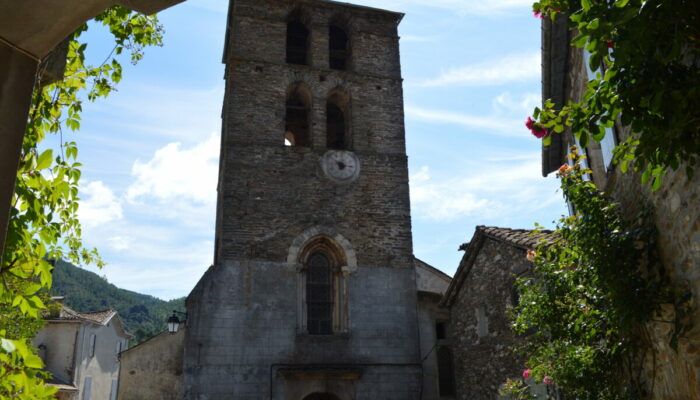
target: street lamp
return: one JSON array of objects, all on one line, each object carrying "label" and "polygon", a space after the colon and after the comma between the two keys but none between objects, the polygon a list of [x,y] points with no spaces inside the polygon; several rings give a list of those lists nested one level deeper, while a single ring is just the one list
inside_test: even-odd
[{"label": "street lamp", "polygon": [[[187,313],[185,312],[181,312],[174,310],[172,316],[168,318],[167,323],[169,333],[173,334],[178,332],[177,331],[179,330],[180,324],[186,322],[187,317]],[[184,319],[182,321],[177,317],[177,313],[178,314],[184,315]]]}]

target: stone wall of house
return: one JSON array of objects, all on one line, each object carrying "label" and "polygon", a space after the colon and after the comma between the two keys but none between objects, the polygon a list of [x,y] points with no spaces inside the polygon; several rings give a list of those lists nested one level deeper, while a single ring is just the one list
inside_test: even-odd
[{"label": "stone wall of house", "polygon": [[657,230],[658,250],[665,271],[677,295],[691,294],[690,306],[693,312],[682,321],[691,325],[691,329],[679,338],[677,351],[671,348],[670,343],[675,327],[676,312],[672,304],[664,305],[655,320],[669,322],[655,322],[649,325],[647,331],[657,353],[655,358],[649,357],[646,364],[647,379],[653,380],[654,399],[700,399],[700,212],[700,174],[696,173],[692,179],[688,179],[684,170],[680,170],[666,174],[661,189],[654,191],[640,185],[640,175],[635,173],[623,174],[617,170],[610,174],[608,182],[609,191],[621,204],[626,216],[633,219],[643,207],[650,207],[653,213],[652,217]]},{"label": "stone wall of house", "polygon": [[47,368],[55,377],[67,382],[73,382],[75,374],[76,357],[75,344],[79,342],[80,322],[67,323],[63,323],[50,323],[37,333],[33,341],[34,346],[43,348],[42,358]]},{"label": "stone wall of house", "polygon": [[[513,334],[509,326],[507,310],[513,303],[513,291],[514,275],[524,272],[528,266],[525,250],[491,238],[486,237],[471,268],[450,308],[451,319],[450,338],[453,348],[458,399],[466,400],[492,400],[497,397],[498,390],[507,378],[519,378],[524,370],[524,362],[515,356],[510,348],[523,340]],[[465,254],[463,264],[470,254]]]},{"label": "stone wall of house", "polygon": [[[653,192],[648,185],[641,185],[640,174],[633,171],[622,173],[617,166],[606,173],[601,160],[600,147],[595,142],[589,147],[588,155],[593,172],[593,179],[597,187],[607,192],[620,203],[624,216],[633,221],[642,209],[651,209],[653,221],[658,232],[658,251],[666,273],[670,277],[673,287],[679,294],[692,293],[691,305],[693,313],[686,319],[693,327],[679,339],[677,352],[669,346],[676,315],[673,305],[665,305],[656,320],[669,322],[656,322],[648,325],[649,338],[656,350],[656,357],[649,357],[645,369],[646,377],[655,399],[700,399],[700,170],[689,180],[683,167],[667,173],[659,190]],[[586,81],[586,72],[582,50],[571,48],[569,59],[569,98],[579,99]],[[629,129],[618,127],[617,132],[621,141],[630,135]]]},{"label": "stone wall of house", "polygon": [[173,335],[166,331],[120,354],[120,364],[118,400],[138,400],[142,399],[157,400],[181,400],[183,395],[182,386],[182,375],[184,346],[184,328]]}]

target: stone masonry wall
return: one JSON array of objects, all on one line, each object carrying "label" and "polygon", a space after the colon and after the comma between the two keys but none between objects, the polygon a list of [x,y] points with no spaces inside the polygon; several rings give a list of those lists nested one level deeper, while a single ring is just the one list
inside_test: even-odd
[{"label": "stone masonry wall", "polygon": [[[528,266],[523,249],[486,237],[469,273],[464,281],[450,310],[451,316],[451,339],[453,347],[458,398],[464,400],[492,400],[497,398],[498,388],[508,378],[519,378],[524,368],[523,361],[513,355],[510,347],[522,341],[510,331],[507,309],[513,304],[512,293],[513,276],[524,271]],[[466,253],[462,262],[468,257]]]},{"label": "stone masonry wall", "polygon": [[[235,1],[227,57],[227,91],[223,113],[224,131],[219,192],[219,209],[217,233],[217,259],[236,259],[249,258],[285,261],[289,244],[299,232],[314,225],[331,225],[359,249],[358,263],[362,265],[411,266],[412,251],[407,162],[405,151],[402,90],[398,57],[398,41],[395,16],[353,8],[352,17],[346,16],[346,6],[323,2],[302,2],[302,12],[310,21],[312,50],[312,67],[284,64],[284,56],[287,15],[296,3],[285,1]],[[360,160],[361,172],[357,181],[346,185],[333,184],[321,171],[320,161],[325,150],[326,101],[331,91],[339,89],[349,93],[349,125],[351,148]],[[311,93],[311,147],[284,147],[285,103],[288,89],[297,82],[303,82]],[[353,70],[337,71],[313,66],[326,65],[327,47],[314,41],[327,37],[329,22],[336,18],[348,18]]]},{"label": "stone masonry wall", "polygon": [[182,383],[184,343],[185,332],[183,328],[174,334],[164,332],[120,354],[119,390],[118,395],[118,400],[138,400],[142,399],[155,400],[179,400],[183,398]]},{"label": "stone masonry wall", "polygon": [[[362,370],[362,378],[355,383],[356,399],[386,399],[407,400],[416,398],[420,383],[419,348],[417,332],[415,278],[412,269],[361,267],[348,278],[348,309],[349,329],[347,333],[324,336],[312,336],[297,330],[296,271],[292,264],[257,261],[231,262],[211,267],[187,299],[188,327],[185,349],[185,399],[269,399],[269,387],[279,387],[281,378],[271,372],[271,368],[282,366],[305,366],[332,365],[338,367],[354,366]],[[388,370],[381,386],[365,378]],[[283,393],[277,392],[274,398],[286,399]]]},{"label": "stone masonry wall", "polygon": [[[700,399],[700,173],[696,172],[692,179],[688,179],[682,166],[676,171],[672,171],[667,174],[660,189],[652,192],[648,185],[642,186],[639,174],[633,171],[622,173],[617,166],[606,173],[602,167],[599,145],[595,144],[588,151],[589,162],[594,168],[593,179],[599,189],[604,190],[620,203],[624,216],[633,220],[641,209],[647,207],[653,209],[653,221],[658,232],[658,249],[664,268],[674,287],[680,293],[691,293],[693,313],[689,318],[693,328],[679,339],[677,352],[669,346],[675,313],[672,305],[665,305],[661,314],[655,320],[668,322],[654,322],[646,328],[657,354],[655,358],[649,357],[645,369],[645,375],[653,391],[653,399]],[[570,48],[569,65],[569,98],[578,99],[583,91],[583,86],[587,80],[584,58],[580,49]],[[622,141],[630,135],[629,129],[618,127],[618,135]]]}]

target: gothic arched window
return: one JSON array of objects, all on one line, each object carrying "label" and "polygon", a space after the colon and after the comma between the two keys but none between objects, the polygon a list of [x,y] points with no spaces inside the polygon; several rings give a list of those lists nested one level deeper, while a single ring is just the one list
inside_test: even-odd
[{"label": "gothic arched window", "polygon": [[335,25],[331,25],[329,28],[329,64],[331,69],[342,70],[347,70],[348,48],[348,37],[345,31],[341,28]]},{"label": "gothic arched window", "polygon": [[314,335],[325,335],[333,333],[333,274],[331,261],[327,255],[320,251],[315,251],[308,257],[306,265],[306,288],[307,324],[308,333]]},{"label": "gothic arched window", "polygon": [[292,19],[287,25],[286,57],[286,62],[293,64],[308,65],[308,43],[309,31],[303,23],[297,19]]},{"label": "gothic arched window", "polygon": [[309,121],[310,97],[308,91],[302,84],[296,84],[289,92],[286,102],[285,129],[284,139],[286,145],[293,146],[307,146],[310,144]]}]

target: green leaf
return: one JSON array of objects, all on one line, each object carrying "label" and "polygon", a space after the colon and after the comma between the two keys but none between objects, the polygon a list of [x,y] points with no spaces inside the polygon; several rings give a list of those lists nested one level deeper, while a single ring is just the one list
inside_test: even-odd
[{"label": "green leaf", "polygon": [[581,0],[581,4],[583,8],[584,11],[588,11],[591,7],[591,1],[589,0]]},{"label": "green leaf", "polygon": [[32,368],[39,369],[43,368],[44,365],[42,361],[38,356],[34,355],[30,355],[30,356],[24,358],[24,365],[27,367]]},{"label": "green leaf", "polygon": [[628,4],[629,0],[617,0],[614,5],[615,7],[619,8],[623,8]]},{"label": "green leaf", "polygon": [[580,48],[584,46],[588,41],[589,37],[589,35],[581,34],[580,32],[580,34],[573,38],[572,41],[572,45],[573,45]]},{"label": "green leaf", "polygon": [[5,352],[10,353],[15,352],[16,348],[13,341],[4,338],[0,338],[0,348],[2,348]]},{"label": "green leaf", "polygon": [[551,132],[549,135],[545,136],[542,140],[543,145],[545,146],[549,146],[551,143]]},{"label": "green leaf", "polygon": [[587,28],[590,30],[597,30],[600,24],[600,20],[597,18],[595,18],[588,23]]},{"label": "green leaf", "polygon": [[36,168],[37,170],[41,170],[46,168],[50,166],[52,161],[53,155],[53,151],[52,149],[48,149],[43,152],[39,156],[37,160],[37,164]]}]

